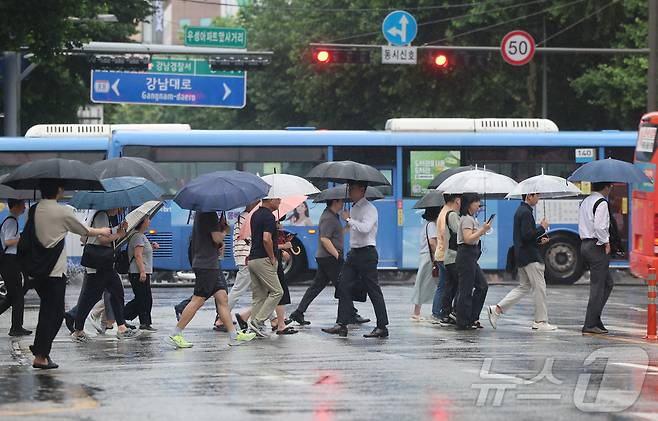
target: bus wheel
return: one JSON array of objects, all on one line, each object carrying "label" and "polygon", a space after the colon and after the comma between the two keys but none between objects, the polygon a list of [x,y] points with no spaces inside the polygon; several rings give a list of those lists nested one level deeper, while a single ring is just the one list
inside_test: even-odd
[{"label": "bus wheel", "polygon": [[580,241],[573,236],[561,234],[552,237],[546,247],[544,257],[545,263],[546,279],[548,284],[573,284],[581,277],[584,271],[583,262],[579,249]]},{"label": "bus wheel", "polygon": [[283,261],[284,276],[288,284],[292,284],[296,282],[304,281],[304,276],[308,271],[307,258],[305,250],[301,242],[295,238],[292,241],[293,249],[299,248],[300,253],[296,255],[291,253],[290,254],[292,258],[287,262]]}]

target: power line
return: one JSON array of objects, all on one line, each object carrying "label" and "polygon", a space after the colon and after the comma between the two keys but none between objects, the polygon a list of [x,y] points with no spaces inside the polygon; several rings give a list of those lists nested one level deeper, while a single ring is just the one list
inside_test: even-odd
[{"label": "power line", "polygon": [[484,31],[513,22],[531,17],[545,13],[548,11],[555,10],[566,7],[571,6],[575,4],[581,3],[586,0],[576,0],[572,2],[560,5],[554,6],[532,13],[498,23],[479,28],[464,32],[451,36],[442,38],[438,40],[433,41],[423,44],[424,45],[438,44],[447,40],[451,40],[475,33]]},{"label": "power line", "polygon": [[[333,13],[344,12],[383,12],[403,9],[408,11],[411,10],[418,11],[448,9],[477,6],[481,2],[472,2],[470,3],[466,3],[430,6],[418,6],[382,8],[316,8],[298,7],[286,6],[282,7],[276,6],[270,6],[258,5],[255,7],[262,8],[275,9],[279,10],[283,9],[288,10],[306,11],[329,12]],[[179,0],[179,1],[191,3],[202,4],[227,6],[240,8],[249,7],[247,6],[219,1],[189,0]],[[495,0],[491,3],[504,3],[512,0]]]},{"label": "power line", "polygon": [[619,0],[614,0],[606,5],[598,9],[586,16],[578,20],[570,25],[551,35],[547,37],[537,44],[537,46],[544,44],[548,41],[566,32],[593,16],[599,13],[605,9],[610,7],[614,4],[618,3]]},{"label": "power line", "polygon": [[[513,8],[522,7],[537,3],[544,3],[548,0],[534,0],[520,4],[511,5],[499,8],[476,13],[469,13],[461,15],[435,20],[419,23],[417,27],[452,21],[460,19],[483,15],[506,10]],[[366,36],[379,34],[381,31],[372,31],[370,32],[357,34],[339,38],[328,41],[330,43],[352,39]]]}]

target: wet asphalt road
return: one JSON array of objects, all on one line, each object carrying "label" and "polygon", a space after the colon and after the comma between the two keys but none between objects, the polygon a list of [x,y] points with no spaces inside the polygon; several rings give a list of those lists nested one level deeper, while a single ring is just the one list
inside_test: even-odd
[{"label": "wet asphalt road", "polygon": [[[71,343],[63,326],[55,342],[51,356],[62,368],[45,373],[31,369],[30,339],[12,341],[5,333],[9,327],[9,313],[0,317],[0,419],[40,420],[47,419],[76,420],[247,420],[421,420],[482,419],[503,420],[528,419],[658,419],[658,344],[644,341],[646,288],[635,286],[618,286],[613,292],[603,317],[611,334],[605,337],[583,337],[580,332],[588,293],[588,285],[550,287],[548,292],[550,320],[561,329],[551,333],[531,332],[532,304],[527,298],[502,319],[494,331],[483,313],[484,328],[476,332],[462,332],[409,321],[411,285],[388,285],[383,288],[391,321],[389,339],[364,339],[361,335],[373,328],[373,324],[351,329],[347,340],[322,333],[319,328],[332,325],[337,307],[329,288],[311,305],[306,317],[314,323],[297,335],[260,340],[232,349],[226,345],[226,335],[211,330],[215,307],[208,303],[192,322],[185,336],[196,346],[187,350],[175,350],[164,341],[175,320],[172,305],[189,294],[191,289],[171,288],[154,290],[154,326],[161,330],[132,342],[119,342],[111,335],[97,337],[88,345]],[[29,292],[25,327],[32,329],[36,323],[38,298]],[[493,304],[511,289],[512,285],[491,285],[486,304]],[[374,314],[370,302],[356,304],[362,315],[370,317]],[[67,292],[67,307],[74,304],[79,290],[72,286]],[[295,304],[302,296],[305,286],[295,286],[290,289]],[[423,313],[429,316],[430,306],[425,306]]]}]

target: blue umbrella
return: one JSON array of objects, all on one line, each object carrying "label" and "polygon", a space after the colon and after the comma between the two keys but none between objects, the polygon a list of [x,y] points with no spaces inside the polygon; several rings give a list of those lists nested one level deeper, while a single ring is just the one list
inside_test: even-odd
[{"label": "blue umbrella", "polygon": [[568,180],[573,181],[604,182],[629,183],[638,183],[653,182],[653,180],[649,179],[638,167],[631,163],[609,158],[608,159],[596,160],[585,164],[572,173]]},{"label": "blue umbrella", "polygon": [[176,193],[174,200],[181,208],[203,212],[226,211],[246,206],[257,200],[267,196],[271,186],[259,177],[250,173],[232,170],[233,171],[218,171],[202,175],[192,180]]},{"label": "blue umbrella", "polygon": [[80,209],[106,210],[111,209],[139,206],[148,201],[153,200],[159,200],[164,191],[154,183],[141,177],[118,177],[100,180],[106,191],[81,191],[76,193],[69,202],[70,205]]}]

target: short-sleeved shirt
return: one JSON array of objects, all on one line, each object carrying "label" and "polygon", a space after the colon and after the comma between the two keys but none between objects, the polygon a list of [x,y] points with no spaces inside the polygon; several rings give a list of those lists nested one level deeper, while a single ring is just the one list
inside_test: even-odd
[{"label": "short-sleeved shirt", "polygon": [[[49,199],[43,199],[36,205],[35,218],[35,229],[36,237],[43,246],[47,248],[53,248],[70,232],[84,237],[88,232],[88,227],[78,220],[71,206],[58,204],[57,200]],[[61,277],[66,274],[68,265],[66,248],[65,246],[49,277]]]},{"label": "short-sleeved shirt", "polygon": [[151,243],[144,233],[137,232],[130,239],[128,247],[128,254],[130,262],[130,273],[140,273],[140,271],[135,258],[135,247],[142,247],[142,259],[145,271],[148,275],[153,273],[153,249]]},{"label": "short-sleeved shirt", "polygon": [[480,239],[477,239],[473,242],[467,243],[464,239],[463,233],[464,229],[477,230],[480,228],[478,221],[474,217],[470,215],[463,215],[460,220],[460,227],[459,227],[457,240],[458,244],[462,244],[477,245]]},{"label": "short-sleeved shirt", "polygon": [[[102,211],[99,211],[92,215],[92,219],[89,220],[91,228],[105,228],[110,227],[110,223],[109,218],[106,212]],[[98,237],[88,237],[85,244],[90,244],[101,245],[111,247],[111,244],[101,244]],[[97,272],[96,269],[85,267],[86,273],[90,273],[92,274]]]},{"label": "short-sleeved shirt", "polygon": [[16,217],[12,215],[7,217],[2,224],[2,227],[0,231],[0,236],[1,246],[6,249],[4,254],[11,254],[15,255],[17,252],[17,245],[6,247],[5,244],[6,240],[15,240],[20,238],[20,234],[19,229],[18,222]]},{"label": "short-sleeved shirt", "polygon": [[251,238],[239,238],[243,225],[248,215],[248,212],[244,211],[239,214],[239,215],[235,224],[233,228],[233,254],[236,265],[240,266],[244,266],[246,263],[246,259],[250,253],[250,248]]},{"label": "short-sleeved shirt", "polygon": [[316,257],[321,258],[330,257],[331,255],[322,244],[320,238],[326,238],[330,240],[333,246],[337,249],[340,254],[342,254],[344,246],[344,238],[343,227],[339,220],[338,216],[327,207],[323,212],[320,218],[319,225],[319,242]]},{"label": "short-sleeved shirt", "polygon": [[420,253],[422,254],[430,252],[429,248],[428,239],[437,239],[437,232],[436,223],[433,221],[427,221],[423,226],[420,235]]},{"label": "short-sleeved shirt", "polygon": [[277,231],[275,218],[272,211],[264,207],[261,207],[253,213],[250,223],[251,229],[251,237],[252,243],[249,258],[251,260],[268,257],[268,256],[263,243],[263,233],[267,232],[271,233],[274,245],[275,244]]},{"label": "short-sleeved shirt", "polygon": [[193,253],[192,264],[192,268],[203,269],[219,269],[219,262],[220,252],[212,238],[212,232],[222,232],[221,228],[219,218],[216,212],[197,212],[195,215],[192,232],[192,249]]},{"label": "short-sleeved shirt", "polygon": [[453,234],[458,236],[460,231],[460,217],[456,211],[453,211],[448,214],[448,219],[443,237],[444,237],[445,256],[444,260],[444,264],[447,265],[455,263],[456,259],[457,251],[449,248],[449,244],[451,232],[449,231],[451,230]]}]

